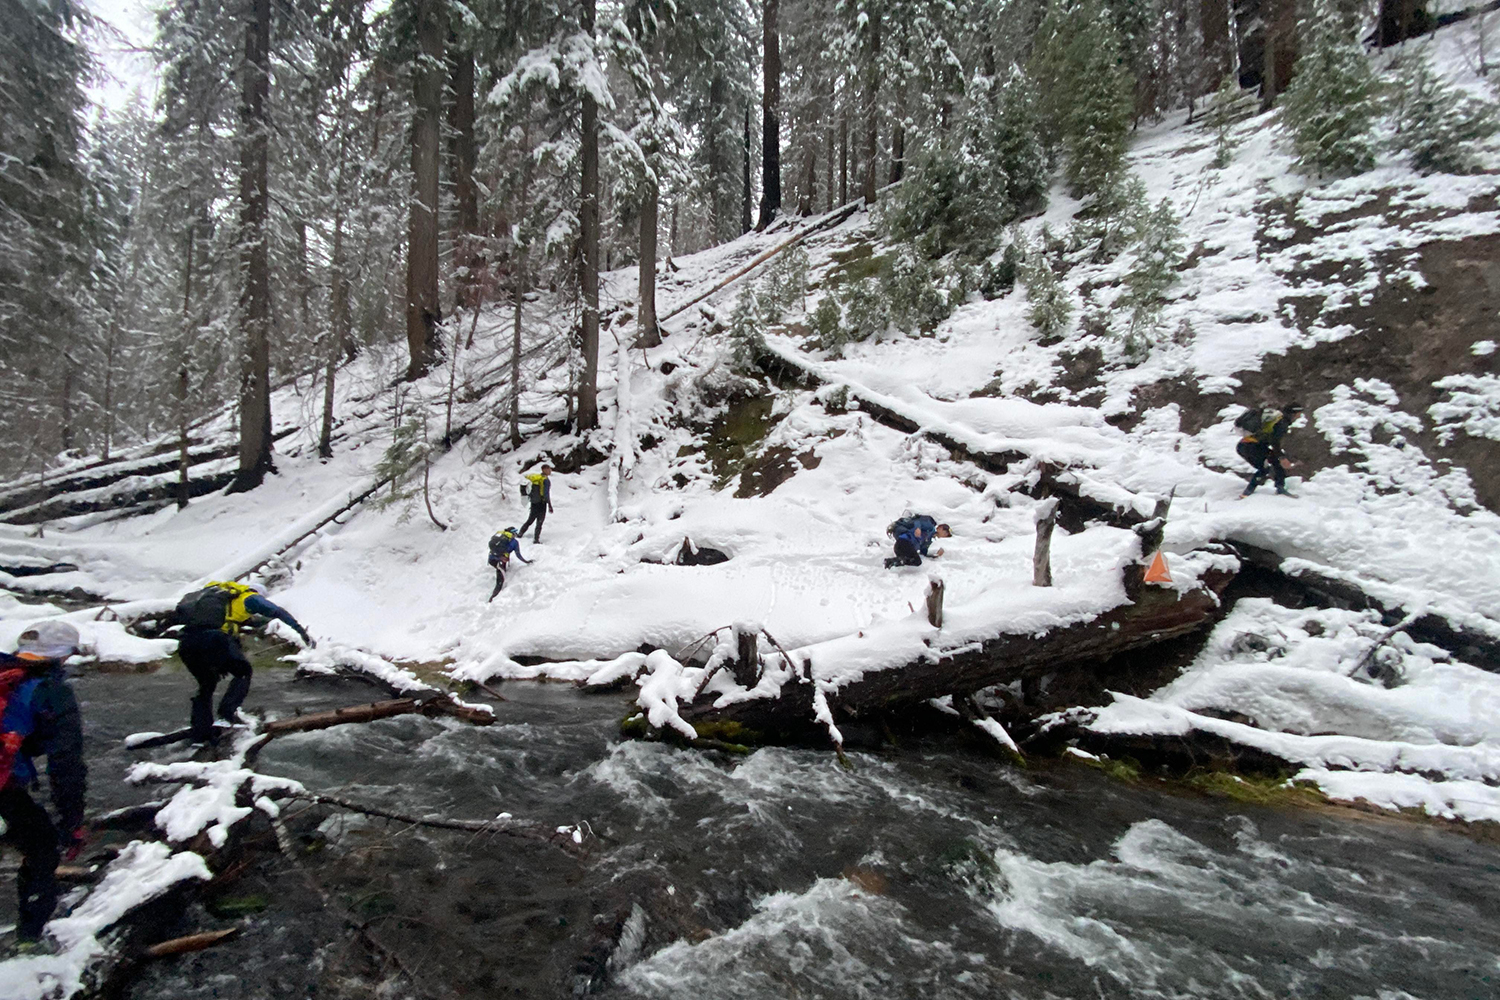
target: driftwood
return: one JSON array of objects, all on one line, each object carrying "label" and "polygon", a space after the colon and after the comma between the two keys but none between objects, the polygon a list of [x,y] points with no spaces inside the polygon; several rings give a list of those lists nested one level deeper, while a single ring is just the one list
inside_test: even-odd
[{"label": "driftwood", "polygon": [[204,950],[238,934],[239,928],[234,927],[220,930],[193,934],[164,941],[147,948],[144,953],[146,958],[160,958]]},{"label": "driftwood", "polygon": [[425,699],[405,698],[371,703],[265,722],[260,726],[260,732],[269,736],[275,736],[324,729],[344,724],[363,723],[404,714],[449,715],[477,725],[491,725],[494,721],[494,715],[484,710],[461,705],[444,696]]},{"label": "driftwood", "polygon": [[[1056,629],[1040,636],[1007,634],[939,656],[921,659],[901,667],[873,672],[824,695],[836,719],[851,719],[923,704],[951,694],[957,699],[985,688],[1021,681],[1024,687],[1061,668],[1105,660],[1113,656],[1190,633],[1209,624],[1222,610],[1219,598],[1235,575],[1228,571],[1209,571],[1198,588],[1183,593],[1142,583],[1143,567],[1134,564],[1124,569],[1127,602],[1090,621]],[[716,709],[714,697],[700,697],[680,711],[688,723],[732,722],[769,736],[813,739],[822,732],[813,721],[814,686],[810,680],[800,677],[787,683],[777,699],[751,699]]]},{"label": "driftwood", "polygon": [[343,810],[377,818],[382,818],[415,826],[479,833],[500,834],[549,844],[575,856],[584,853],[580,843],[575,842],[569,829],[551,829],[537,824],[514,822],[509,819],[483,820],[470,820],[428,815],[419,816],[373,806],[327,793],[277,790],[273,795],[330,806]]}]

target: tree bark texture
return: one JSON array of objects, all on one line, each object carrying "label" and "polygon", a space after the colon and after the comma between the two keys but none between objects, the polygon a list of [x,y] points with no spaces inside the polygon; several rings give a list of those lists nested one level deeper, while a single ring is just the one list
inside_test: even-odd
[{"label": "tree bark texture", "polygon": [[781,208],[782,200],[780,166],[781,59],[778,23],[779,0],[763,0],[763,96],[762,195],[758,228],[763,229],[773,220]]},{"label": "tree bark texture", "polygon": [[445,24],[444,10],[436,0],[416,0],[416,27],[419,56],[413,68],[413,115],[411,127],[411,162],[413,179],[409,213],[406,301],[406,328],[410,355],[407,379],[418,379],[432,367],[440,351],[437,327],[442,318],[439,296],[439,251],[438,228],[439,186],[439,136],[442,107]]},{"label": "tree bark texture", "polygon": [[741,221],[741,234],[749,232],[752,227],[752,208],[753,202],[751,152],[751,132],[750,109],[747,102],[744,113],[743,138],[743,190]]},{"label": "tree bark texture", "polygon": [[[580,283],[583,302],[581,348],[583,356],[583,369],[578,392],[577,429],[583,433],[598,426],[597,391],[599,341],[599,263],[600,241],[599,198],[599,140],[598,109],[593,97],[585,93],[582,100],[582,177],[580,207],[580,232],[581,238]],[[583,30],[592,38],[595,26],[595,0],[583,0]]]},{"label": "tree bark texture", "polygon": [[461,274],[458,296],[459,305],[467,309],[474,305],[481,261],[478,188],[474,177],[477,159],[475,131],[475,63],[473,51],[467,48],[454,48],[450,55],[450,86],[453,96],[449,111],[450,140],[449,159],[455,210],[453,242],[456,264]]},{"label": "tree bark texture", "polygon": [[[1142,583],[1143,566],[1127,566],[1124,571],[1127,602],[1090,621],[1055,629],[1040,636],[1005,634],[948,654],[930,655],[902,667],[872,672],[825,695],[836,719],[849,719],[872,713],[894,711],[948,695],[963,696],[988,687],[1045,675],[1065,666],[1101,662],[1114,655],[1190,633],[1208,624],[1220,611],[1219,596],[1235,575],[1228,571],[1211,571],[1199,587],[1184,593]],[[715,709],[716,695],[702,697],[680,711],[688,723],[733,721],[764,734],[822,733],[813,718],[813,690],[811,682],[788,681],[778,699],[754,699]]]},{"label": "tree bark texture", "polygon": [[659,191],[655,179],[648,179],[641,207],[638,264],[638,328],[637,347],[659,347],[661,340],[656,314],[656,270],[659,215]]},{"label": "tree bark texture", "polygon": [[877,198],[877,185],[879,86],[880,75],[879,66],[881,39],[879,18],[877,13],[871,17],[867,29],[869,33],[866,53],[864,106],[865,116],[865,127],[863,195],[867,207],[875,205]]},{"label": "tree bark texture", "polygon": [[247,6],[244,59],[241,67],[242,87],[240,150],[240,248],[243,283],[240,306],[243,368],[241,386],[239,467],[231,489],[236,492],[256,488],[271,469],[272,423],[270,404],[270,325],[271,315],[269,251],[266,228],[268,219],[269,59],[271,0],[250,0]]},{"label": "tree bark texture", "polygon": [[849,132],[847,115],[841,110],[839,117],[839,204],[847,204],[849,200]]},{"label": "tree bark texture", "polygon": [[1227,74],[1233,70],[1233,41],[1230,34],[1230,0],[1200,0],[1199,12],[1200,28],[1203,41],[1203,54],[1205,66],[1204,79],[1200,81],[1202,93],[1212,93]]}]

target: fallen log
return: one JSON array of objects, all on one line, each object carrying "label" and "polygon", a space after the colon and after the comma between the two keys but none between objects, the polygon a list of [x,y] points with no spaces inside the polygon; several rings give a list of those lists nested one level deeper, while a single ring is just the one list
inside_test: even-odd
[{"label": "fallen log", "polygon": [[145,950],[144,957],[152,959],[160,958],[204,950],[239,933],[239,927],[233,927],[216,931],[204,932],[171,939],[152,945]]},{"label": "fallen log", "polygon": [[[1143,584],[1144,567],[1131,565],[1124,568],[1127,602],[1091,620],[1040,634],[1005,634],[896,668],[874,671],[835,689],[824,689],[824,696],[835,720],[843,721],[916,707],[951,694],[957,699],[994,686],[1031,681],[1061,669],[1099,663],[1123,653],[1189,634],[1210,624],[1222,611],[1220,597],[1236,574],[1229,570],[1209,570],[1198,586],[1185,592]],[[723,731],[750,730],[765,739],[818,740],[825,730],[814,721],[815,682],[801,675],[785,684],[778,697],[743,700],[716,708],[717,694],[701,695],[680,710],[681,717],[707,737]]]},{"label": "fallen log", "polygon": [[[1272,551],[1231,538],[1224,541],[1233,548],[1248,570],[1271,574],[1276,584],[1314,604],[1352,610],[1374,610],[1380,614],[1384,625],[1392,627],[1406,620],[1410,614],[1408,610],[1367,593],[1354,583],[1325,574],[1303,565],[1290,572],[1283,568],[1283,557]],[[1413,618],[1401,629],[1415,640],[1435,645],[1484,670],[1500,673],[1500,639],[1433,613],[1424,611]]]}]

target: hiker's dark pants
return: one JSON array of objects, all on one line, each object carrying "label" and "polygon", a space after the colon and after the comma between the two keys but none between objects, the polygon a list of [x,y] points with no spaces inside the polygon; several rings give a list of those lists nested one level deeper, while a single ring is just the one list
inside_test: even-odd
[{"label": "hiker's dark pants", "polygon": [[1237,447],[1237,453],[1255,469],[1245,493],[1252,493],[1255,488],[1266,480],[1268,464],[1278,492],[1285,489],[1285,471],[1278,456],[1274,456],[1269,445],[1253,441],[1241,441]]},{"label": "hiker's dark pants", "polygon": [[517,533],[518,537],[524,535],[528,527],[535,521],[536,527],[533,539],[534,543],[539,542],[540,535],[547,512],[547,508],[545,502],[541,504],[532,504],[528,518]]},{"label": "hiker's dark pants", "polygon": [[886,568],[897,566],[922,566],[922,559],[919,551],[914,543],[903,538],[896,540],[894,547],[895,557],[886,560]]},{"label": "hiker's dark pants", "polygon": [[217,629],[197,629],[184,632],[179,641],[179,656],[200,687],[192,700],[191,727],[194,739],[207,740],[213,735],[212,701],[215,688],[221,676],[227,673],[233,676],[219,705],[218,716],[232,723],[250,688],[252,667],[237,638]]},{"label": "hiker's dark pants", "polygon": [[58,890],[55,873],[60,857],[58,832],[44,808],[36,802],[19,782],[12,780],[0,792],[0,817],[6,825],[5,841],[15,846],[23,855],[17,878],[19,909],[16,937],[21,940],[36,940],[55,909],[58,898]]},{"label": "hiker's dark pants", "polygon": [[492,601],[502,590],[505,580],[505,575],[508,568],[508,561],[503,561],[495,565],[496,575],[496,581],[494,589],[488,600]]}]

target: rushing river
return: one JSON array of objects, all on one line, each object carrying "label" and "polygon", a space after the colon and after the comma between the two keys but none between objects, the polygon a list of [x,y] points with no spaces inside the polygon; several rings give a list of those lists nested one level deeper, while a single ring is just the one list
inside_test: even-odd
[{"label": "rushing river", "polygon": [[[261,756],[260,769],[403,812],[483,819],[503,811],[552,825],[583,823],[596,835],[583,861],[540,843],[287,809],[300,857],[269,855],[219,895],[212,912],[195,906],[179,932],[241,924],[240,937],[208,951],[147,966],[127,994],[138,999],[418,996],[510,997],[825,998],[1311,997],[1446,1000],[1500,997],[1500,849],[1442,829],[1333,812],[1277,811],[1116,782],[1087,767],[1057,764],[1026,771],[937,739],[851,757],[852,772],[818,749],[765,749],[742,758],[619,739],[624,697],[583,696],[566,686],[509,684],[492,728],[411,716],[275,740]],[[119,742],[130,732],[183,725],[192,682],[179,667],[148,674],[88,675],[77,682],[89,731],[92,809],[141,800],[159,790],[126,788],[118,777],[135,755]],[[287,715],[384,697],[358,683],[296,680],[287,668],[258,669],[247,707]],[[347,931],[357,922],[391,956],[382,965]],[[183,758],[181,750],[152,752],[158,760]]]}]

